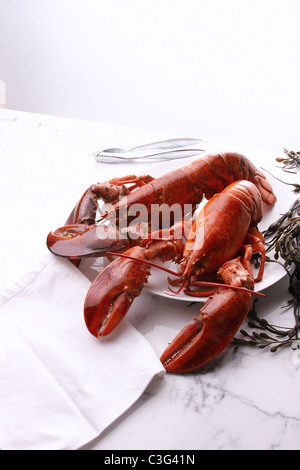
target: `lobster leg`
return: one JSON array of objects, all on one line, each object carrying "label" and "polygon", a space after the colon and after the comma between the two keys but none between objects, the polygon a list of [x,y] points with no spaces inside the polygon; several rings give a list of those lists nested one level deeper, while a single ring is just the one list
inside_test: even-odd
[{"label": "lobster leg", "polygon": [[119,197],[126,196],[130,191],[124,186],[120,186],[108,183],[98,183],[93,185],[85,191],[73,209],[64,225],[85,224],[91,225],[95,224],[98,207],[98,200],[100,199],[107,203],[113,204],[117,201]]},{"label": "lobster leg", "polygon": [[[82,224],[95,224],[96,220],[96,215],[98,207],[98,200],[102,200],[105,204],[113,204],[117,203],[119,199],[130,194],[131,191],[146,184],[153,179],[151,176],[146,175],[138,177],[134,175],[130,175],[119,178],[111,179],[108,183],[100,183],[94,184],[84,192],[82,196],[70,214],[65,224],[65,225]],[[126,184],[131,184],[131,186],[127,188]]]},{"label": "lobster leg", "polygon": [[[198,317],[196,317],[187,325],[183,329],[175,338],[161,356],[161,360],[167,372],[176,373],[183,373],[192,371],[199,368],[208,362],[221,352],[231,341],[250,310],[252,299],[251,293],[244,290],[233,290],[224,286],[220,288],[215,292],[201,309]],[[225,284],[238,287],[245,287],[248,289],[253,289],[254,283],[252,276],[245,270],[241,263],[239,258],[224,264],[220,269],[219,273]]]},{"label": "lobster leg", "polygon": [[243,264],[245,268],[248,272],[252,273],[252,269],[250,263],[253,253],[261,253],[261,259],[259,271],[256,278],[254,280],[255,282],[259,282],[262,280],[264,271],[266,254],[266,251],[264,243],[264,238],[260,231],[253,227],[249,232],[242,247],[242,249],[244,252],[243,260]]},{"label": "lobster leg", "polygon": [[149,175],[138,176],[134,175],[129,175],[121,177],[118,178],[114,178],[109,181],[110,184],[119,186],[122,185],[128,184],[132,184],[133,185],[129,188],[129,192],[130,192],[138,187],[141,187],[150,182],[154,179],[154,178]]}]

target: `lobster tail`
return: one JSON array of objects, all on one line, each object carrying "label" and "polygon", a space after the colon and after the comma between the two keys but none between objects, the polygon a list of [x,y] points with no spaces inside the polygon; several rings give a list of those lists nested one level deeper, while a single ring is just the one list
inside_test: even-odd
[{"label": "lobster tail", "polygon": [[270,206],[274,205],[276,201],[276,197],[273,192],[270,184],[262,173],[257,173],[253,180],[253,181],[256,185],[259,190],[261,194],[262,198],[263,201]]},{"label": "lobster tail", "polygon": [[190,165],[193,169],[197,184],[203,187],[206,198],[210,199],[214,194],[219,193],[227,186],[232,183],[239,180],[246,180],[250,181],[256,185],[260,192],[264,202],[269,205],[273,205],[276,200],[271,187],[263,173],[257,169],[255,165],[247,158],[241,154],[233,152],[225,152],[227,153],[210,154],[202,157],[195,161]]}]

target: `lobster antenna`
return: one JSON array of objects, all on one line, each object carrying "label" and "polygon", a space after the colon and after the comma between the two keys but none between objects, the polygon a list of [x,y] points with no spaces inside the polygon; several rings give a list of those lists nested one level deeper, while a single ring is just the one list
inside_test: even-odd
[{"label": "lobster antenna", "polygon": [[[248,289],[244,287],[233,286],[226,284],[212,282],[202,281],[194,281],[193,284],[196,285],[201,285],[215,287],[219,287],[228,288],[234,290],[244,291],[258,296],[265,297],[265,294]],[[162,270],[170,274],[179,277],[181,276],[177,272],[156,264],[149,261],[134,257],[124,254],[112,252],[107,252],[107,254],[128,259],[149,265]],[[180,288],[176,293],[170,289],[176,295],[181,292],[182,288],[187,284],[184,282]]]},{"label": "lobster antenna", "polygon": [[119,253],[111,252],[110,251],[106,253],[113,256],[121,257],[133,260],[134,261],[136,261],[152,266],[162,270],[168,273],[169,274],[179,277],[181,276],[177,273],[177,272],[162,266],[158,265],[147,260],[145,260],[127,255]]},{"label": "lobster antenna", "polygon": [[219,283],[206,281],[193,281],[193,285],[205,286],[216,287],[223,287],[235,290],[243,291],[248,292],[254,295],[256,295],[262,297],[266,297],[266,295],[259,292],[253,291],[245,287],[241,286],[234,286],[232,285]]}]

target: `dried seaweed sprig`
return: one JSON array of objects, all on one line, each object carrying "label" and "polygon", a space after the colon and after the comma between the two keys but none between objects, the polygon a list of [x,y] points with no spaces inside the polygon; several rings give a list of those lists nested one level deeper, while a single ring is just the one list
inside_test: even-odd
[{"label": "dried seaweed sprig", "polygon": [[[300,320],[298,320],[292,328],[288,327],[281,327],[271,324],[265,319],[258,316],[256,309],[256,303],[254,302],[248,316],[249,320],[248,325],[252,330],[250,333],[243,329],[239,332],[244,337],[236,337],[232,340],[232,344],[236,349],[240,346],[254,346],[263,349],[270,346],[270,352],[275,352],[280,348],[293,343],[297,338],[297,334],[300,327]],[[259,334],[256,330],[262,331]]]},{"label": "dried seaweed sprig", "polygon": [[292,295],[292,299],[288,302],[288,305],[293,307],[295,322],[298,323],[300,319],[300,266],[296,265],[289,275],[290,278],[289,283],[289,291]]},{"label": "dried seaweed sprig", "polygon": [[282,231],[284,227],[283,226],[284,222],[289,221],[297,215],[299,215],[300,209],[300,198],[299,198],[294,201],[294,202],[290,207],[286,213],[285,213],[269,226],[263,233],[264,237],[267,238],[279,231]]},{"label": "dried seaweed sprig", "polygon": [[[300,265],[300,217],[298,216],[285,222],[282,226],[278,228],[277,233],[273,237],[268,244],[267,252],[273,249],[275,250],[274,257],[276,261],[281,257],[284,261],[284,267],[286,268]],[[266,230],[263,234],[266,239]]]},{"label": "dried seaweed sprig", "polygon": [[293,298],[289,301],[289,305],[292,305],[294,310],[295,324],[296,326],[299,322],[300,316],[300,218],[299,214],[300,210],[300,198],[297,198],[288,211],[280,217],[277,221],[270,225],[267,230],[263,232],[264,237],[267,238],[272,235],[273,237],[268,244],[267,252],[274,248],[275,252],[274,257],[276,261],[280,258],[284,261],[283,267],[284,266],[289,276],[289,291]]},{"label": "dried seaweed sprig", "polygon": [[295,320],[297,322],[300,315],[300,217],[298,216],[284,223],[282,227],[279,227],[277,232],[271,241],[267,250],[268,251],[274,248],[274,257],[277,261],[280,257],[284,261],[283,266],[289,276],[289,291],[293,297],[288,304],[293,305]]},{"label": "dried seaweed sprig", "polygon": [[296,192],[294,193],[300,192],[300,184],[298,183],[289,183],[285,181],[284,181],[277,177],[268,170],[264,168],[262,168],[265,172],[269,173],[273,178],[282,183],[289,186],[293,186],[294,187],[293,192]]},{"label": "dried seaweed sprig", "polygon": [[300,167],[300,152],[288,151],[288,150],[284,148],[284,151],[287,156],[285,157],[277,157],[276,160],[277,161],[284,164],[283,165],[282,169],[287,172],[292,172],[289,170],[292,170]]},{"label": "dried seaweed sprig", "polygon": [[[279,219],[270,225],[267,230],[263,232],[265,239],[272,237],[268,244],[267,252],[275,249],[274,256],[275,260],[268,260],[281,264],[285,269],[289,277],[289,291],[293,297],[286,304],[287,307],[293,307],[294,317],[294,325],[292,328],[280,327],[270,324],[266,319],[261,319],[257,314],[254,302],[251,310],[248,315],[249,320],[248,325],[253,331],[249,332],[242,330],[240,332],[243,338],[234,337],[232,343],[236,348],[242,345],[254,346],[262,349],[269,346],[271,352],[275,352],[280,348],[290,344],[297,339],[300,328],[300,218],[299,214],[300,208],[300,197],[292,205],[286,213],[282,215]],[[283,263],[279,261],[280,257],[283,261]],[[254,330],[261,330],[259,332]]]},{"label": "dried seaweed sprig", "polygon": [[265,231],[263,233],[264,237],[267,238],[272,235],[273,237],[268,244],[267,252],[273,249],[275,250],[274,255],[275,260],[279,260],[280,257],[284,262],[283,265],[289,276],[289,291],[293,298],[289,301],[289,305],[293,307],[296,326],[299,322],[300,316],[300,215],[300,198],[297,198],[288,211],[284,214]]}]

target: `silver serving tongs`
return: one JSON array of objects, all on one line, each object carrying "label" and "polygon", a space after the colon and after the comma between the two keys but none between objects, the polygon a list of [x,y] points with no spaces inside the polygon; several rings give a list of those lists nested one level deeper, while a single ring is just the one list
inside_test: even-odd
[{"label": "silver serving tongs", "polygon": [[143,161],[147,158],[147,161],[156,160],[167,160],[181,158],[191,157],[204,151],[204,149],[194,148],[189,148],[196,145],[197,145],[203,141],[201,139],[187,138],[174,138],[166,140],[159,141],[132,148],[128,150],[117,148],[111,148],[102,150],[94,153],[94,157],[98,162],[105,163],[112,163],[130,161]]}]

